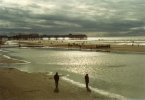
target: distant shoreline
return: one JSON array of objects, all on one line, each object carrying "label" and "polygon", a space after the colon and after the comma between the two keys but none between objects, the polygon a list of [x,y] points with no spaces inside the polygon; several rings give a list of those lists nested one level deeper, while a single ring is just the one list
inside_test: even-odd
[{"label": "distant shoreline", "polygon": [[37,40],[27,41],[22,40],[20,41],[11,41],[18,45],[14,45],[14,46],[10,44],[8,45],[2,45],[3,48],[16,47],[24,48],[26,47],[30,47],[34,48],[32,47],[43,48],[49,48],[64,49],[71,50],[88,51],[105,52],[129,52],[134,53],[132,52],[139,53],[145,53],[145,45],[141,45],[137,42],[138,43],[133,43],[130,41],[128,41],[125,43],[121,41],[119,42],[111,41],[113,42],[101,41],[83,41],[75,40],[77,41],[73,40],[46,40],[48,41],[42,40]]},{"label": "distant shoreline", "polygon": [[102,42],[96,41],[95,42],[89,41],[76,41],[60,40],[54,41],[56,40],[51,40],[47,41],[20,41],[20,47],[41,47],[56,48],[62,48],[70,50],[72,49],[73,51],[73,49],[82,51],[87,50],[101,52],[114,52],[118,51],[123,52],[145,52],[145,45],[139,45],[138,43],[138,45],[134,43],[130,43],[129,45],[127,44],[119,44],[115,42],[115,43],[104,42],[100,41]]}]

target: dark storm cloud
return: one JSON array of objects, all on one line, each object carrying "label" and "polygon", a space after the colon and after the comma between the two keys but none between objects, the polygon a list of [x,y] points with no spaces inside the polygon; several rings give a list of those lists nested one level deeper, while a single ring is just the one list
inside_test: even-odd
[{"label": "dark storm cloud", "polygon": [[51,33],[55,33],[82,32],[91,35],[103,34],[104,33],[110,35],[110,36],[115,35],[144,35],[145,29],[145,15],[144,11],[145,7],[145,1],[143,0],[40,0],[36,2],[36,0],[25,0],[21,1],[13,0],[0,0],[0,31],[3,32],[32,32]]}]

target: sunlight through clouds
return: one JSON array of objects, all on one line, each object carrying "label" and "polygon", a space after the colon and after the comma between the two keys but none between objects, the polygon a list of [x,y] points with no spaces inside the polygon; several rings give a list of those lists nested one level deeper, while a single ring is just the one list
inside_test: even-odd
[{"label": "sunlight through clouds", "polygon": [[[26,30],[24,31],[28,32],[31,31],[45,33],[57,32],[62,33],[69,31],[67,32],[77,32],[88,33],[89,36],[93,35],[95,35],[90,33],[96,33],[96,36],[100,34],[101,33],[108,33],[108,35],[122,35],[117,33],[125,32],[126,30],[126,35],[132,35],[137,34],[134,30],[129,30],[132,29],[136,27],[142,27],[145,25],[144,18],[145,20],[145,15],[144,11],[145,7],[145,1],[143,0],[38,0],[40,1],[32,0],[0,0],[0,15],[1,25],[0,23],[1,28],[0,31],[3,32],[20,32]],[[7,28],[13,26],[13,30],[7,30]],[[19,27],[24,27],[22,31],[21,29],[17,29],[19,25]],[[141,30],[141,31],[144,36],[145,32]],[[28,28],[24,28],[26,27],[30,27]]]}]

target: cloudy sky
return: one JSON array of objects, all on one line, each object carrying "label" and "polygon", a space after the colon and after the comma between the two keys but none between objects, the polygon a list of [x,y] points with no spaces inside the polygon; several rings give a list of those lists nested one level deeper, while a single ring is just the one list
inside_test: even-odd
[{"label": "cloudy sky", "polygon": [[145,35],[145,0],[0,0],[0,33],[5,33],[10,32],[8,33],[17,32],[35,32],[51,34],[77,33],[84,33],[90,36],[116,36],[139,35]]}]

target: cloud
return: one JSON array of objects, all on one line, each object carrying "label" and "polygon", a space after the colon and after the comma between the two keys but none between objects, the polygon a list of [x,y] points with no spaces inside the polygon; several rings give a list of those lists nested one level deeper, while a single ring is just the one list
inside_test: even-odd
[{"label": "cloud", "polygon": [[102,34],[102,35],[107,34],[111,36],[116,35],[136,35],[139,33],[145,34],[145,30],[141,27],[145,27],[145,15],[144,11],[145,7],[145,1],[143,0],[38,0],[40,1],[32,0],[19,0],[21,1],[13,0],[0,0],[0,31],[1,33],[8,32],[31,32],[52,33],[64,33],[75,32],[79,33],[80,32],[95,36],[94,35],[96,34],[96,36]]}]

